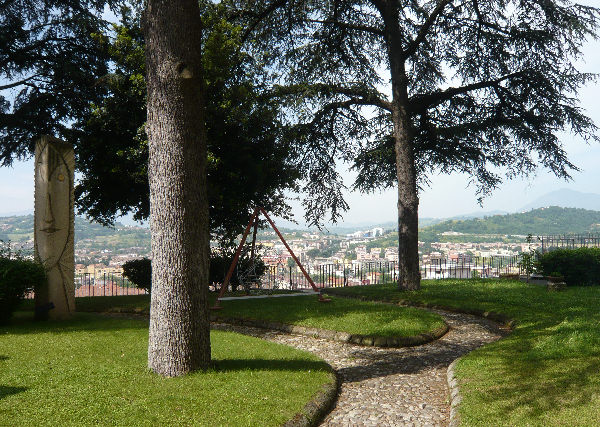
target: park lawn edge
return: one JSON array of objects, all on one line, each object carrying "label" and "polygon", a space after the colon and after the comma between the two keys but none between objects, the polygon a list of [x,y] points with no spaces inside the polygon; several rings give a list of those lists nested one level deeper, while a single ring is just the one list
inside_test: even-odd
[{"label": "park lawn edge", "polygon": [[488,319],[498,323],[504,327],[512,330],[517,326],[518,321],[500,312],[494,311],[487,311],[482,309],[468,308],[461,309],[461,308],[449,305],[427,303],[427,302],[412,301],[404,299],[394,300],[388,300],[384,299],[380,300],[375,300],[371,298],[363,296],[354,296],[342,293],[336,293],[336,288],[328,288],[327,291],[330,294],[340,298],[355,299],[360,301],[395,305],[407,307],[411,307],[428,309],[441,310],[455,313],[472,315]]},{"label": "park lawn edge", "polygon": [[[301,409],[290,417],[287,421],[283,421],[281,425],[290,427],[303,426],[315,426],[319,424],[325,416],[329,413],[337,398],[339,387],[339,379],[337,373],[330,364],[326,362],[319,356],[312,354],[311,358],[321,363],[322,367],[321,369],[325,377],[318,387],[305,402]],[[138,322],[145,320],[146,316],[125,313],[121,314],[107,313],[83,313],[90,319],[112,319],[116,321],[122,320],[126,322],[130,320]],[[305,350],[301,350],[285,344],[272,342],[240,333],[234,330],[222,329],[216,333],[230,333],[241,336],[247,336],[250,340],[264,341],[266,346],[271,345],[275,347],[288,347],[290,351],[302,353],[312,353]],[[10,324],[1,326],[2,329],[6,329],[5,333],[10,334],[10,330],[13,325],[17,326],[20,318],[30,317],[28,312],[21,312],[17,314],[16,324],[14,319]],[[217,365],[211,367],[208,371],[215,369],[219,372],[220,368],[220,359],[216,361]],[[16,335],[21,335],[20,330],[16,330]],[[9,360],[10,358],[0,359],[0,363],[5,360]],[[0,400],[4,396],[0,393]],[[4,391],[0,386],[0,392]],[[35,334],[37,332],[26,332]],[[90,320],[94,324],[94,320]]]},{"label": "park lawn edge", "polygon": [[428,332],[410,336],[392,336],[390,337],[375,335],[352,334],[345,332],[298,325],[257,319],[238,317],[223,317],[212,314],[210,322],[247,326],[280,331],[288,333],[309,336],[344,343],[350,343],[358,345],[366,346],[398,348],[423,345],[436,340],[442,337],[449,331],[449,325],[443,320],[443,325]]},{"label": "park lawn edge", "polygon": [[[430,318],[428,326],[423,326],[416,331],[408,334],[396,333],[379,334],[372,330],[363,332],[356,330],[356,324],[352,328],[344,327],[321,327],[301,320],[296,322],[289,322],[275,318],[267,313],[262,319],[260,310],[255,310],[253,315],[248,316],[228,314],[224,315],[219,311],[211,311],[211,321],[233,324],[238,324],[266,329],[278,330],[283,332],[317,337],[329,340],[345,343],[351,343],[364,346],[389,347],[405,347],[421,345],[431,342],[440,338],[448,332],[449,326],[442,317],[431,313],[427,313],[428,318],[435,315],[436,319]],[[103,297],[92,297],[84,299],[83,310],[110,313],[131,314],[148,316],[148,295],[143,296]],[[373,310],[373,304],[381,304],[377,302],[367,302],[366,310]],[[296,301],[298,300],[279,299],[271,300],[275,306],[280,301]],[[264,304],[264,300],[244,301],[253,304]],[[412,319],[409,311],[404,314],[405,319]],[[425,313],[420,313],[413,319],[417,320]],[[403,317],[399,311],[398,320]],[[114,306],[109,305],[111,301],[115,302]],[[340,301],[348,298],[338,298]],[[396,304],[386,304],[393,307]],[[309,296],[297,298],[311,298]],[[386,306],[386,311],[391,308]]]}]

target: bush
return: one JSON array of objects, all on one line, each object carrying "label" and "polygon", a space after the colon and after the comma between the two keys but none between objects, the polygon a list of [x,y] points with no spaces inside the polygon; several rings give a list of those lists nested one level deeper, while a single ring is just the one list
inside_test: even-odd
[{"label": "bush", "polygon": [[141,258],[143,259],[131,260],[123,264],[123,275],[133,283],[137,287],[145,290],[150,294],[152,281],[151,274],[151,260],[147,258]]},{"label": "bush", "polygon": [[46,279],[45,271],[43,265],[38,262],[21,258],[10,258],[0,255],[0,324],[6,324],[10,319],[13,313],[27,292],[33,291],[34,287],[44,286]]},{"label": "bush", "polygon": [[[133,283],[137,287],[145,290],[151,292],[151,261],[145,257],[141,259],[133,260],[123,263],[123,275]],[[239,259],[236,270],[232,276],[230,281],[233,291],[242,285],[241,279],[250,277],[254,275],[259,277],[263,275],[266,270],[266,267],[260,256],[257,256],[253,265],[250,258],[244,253]],[[214,251],[211,253],[209,277],[209,283],[222,283],[225,276],[231,264],[234,253],[228,253],[224,254]]]},{"label": "bush", "polygon": [[600,285],[600,248],[580,248],[576,249],[559,249],[551,251],[539,256],[538,261],[538,271],[547,276],[558,273],[565,278],[565,282],[568,286],[589,285]]},{"label": "bush", "polygon": [[[239,259],[229,283],[233,291],[236,291],[239,287],[244,286],[248,291],[252,282],[254,282],[262,276],[267,269],[261,257],[257,254],[253,263],[247,251],[243,251]],[[228,250],[211,251],[209,279],[209,283],[215,283],[222,284],[229,269],[235,253],[234,248]]]}]

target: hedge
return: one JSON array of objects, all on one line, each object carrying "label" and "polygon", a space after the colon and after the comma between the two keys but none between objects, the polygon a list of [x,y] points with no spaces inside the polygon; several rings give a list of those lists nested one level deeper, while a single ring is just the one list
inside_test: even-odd
[{"label": "hedge", "polygon": [[577,249],[558,249],[539,255],[537,263],[539,272],[547,276],[557,272],[564,276],[567,286],[592,285],[600,285],[600,248],[579,248]]},{"label": "hedge", "polygon": [[14,259],[3,256],[0,256],[0,324],[7,324],[13,313],[27,293],[31,291],[36,287],[45,285],[46,277],[44,267],[38,262],[21,258]]}]

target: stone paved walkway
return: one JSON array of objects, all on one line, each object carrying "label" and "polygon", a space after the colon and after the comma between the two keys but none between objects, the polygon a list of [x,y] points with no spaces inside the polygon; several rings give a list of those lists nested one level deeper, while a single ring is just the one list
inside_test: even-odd
[{"label": "stone paved walkway", "polygon": [[284,333],[240,326],[214,325],[220,329],[233,330],[310,351],[320,356],[338,372],[341,384],[341,389],[336,405],[321,425],[328,426],[443,426],[448,425],[450,408],[446,374],[447,368],[452,361],[486,343],[497,340],[506,333],[496,323],[473,316],[433,310],[445,318],[451,329],[444,337],[432,343],[416,347],[394,349],[356,346],[352,344],[334,342],[311,337],[290,335]]}]

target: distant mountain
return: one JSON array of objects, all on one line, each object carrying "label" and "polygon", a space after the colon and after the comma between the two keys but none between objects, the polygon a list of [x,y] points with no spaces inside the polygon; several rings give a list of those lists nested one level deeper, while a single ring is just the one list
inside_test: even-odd
[{"label": "distant mountain", "polygon": [[553,207],[535,209],[528,212],[491,216],[466,220],[450,220],[423,228],[422,232],[437,234],[448,232],[471,234],[526,235],[530,233],[534,235],[579,233],[600,232],[600,212],[591,210],[551,206]]},{"label": "distant mountain", "polygon": [[20,216],[33,215],[33,209],[25,209],[27,210],[17,211],[12,211],[0,212],[0,217],[5,217]]},{"label": "distant mountain", "polygon": [[524,212],[542,207],[555,206],[570,208],[578,208],[590,210],[600,211],[600,194],[590,193],[585,193],[568,189],[561,189],[547,193],[541,196],[526,205],[519,211]]}]

